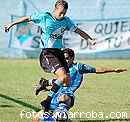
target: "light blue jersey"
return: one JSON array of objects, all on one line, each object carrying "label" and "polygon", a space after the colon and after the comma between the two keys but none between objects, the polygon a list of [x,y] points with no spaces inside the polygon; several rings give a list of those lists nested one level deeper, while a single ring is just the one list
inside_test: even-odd
[{"label": "light blue jersey", "polygon": [[53,110],[55,110],[59,105],[59,97],[64,94],[68,94],[66,95],[74,97],[74,93],[80,86],[83,80],[83,74],[90,73],[96,73],[96,69],[95,68],[88,65],[79,63],[74,63],[76,64],[71,64],[73,65],[69,68],[71,80],[70,85],[69,87],[61,87],[57,93],[56,93],[51,102],[50,108]]},{"label": "light blue jersey", "polygon": [[77,27],[75,25],[69,17],[64,17],[64,18],[60,20],[56,19],[55,18],[51,13],[47,12],[41,12],[39,13],[35,13],[31,16],[31,20],[36,24],[41,27],[42,31],[42,33],[41,38],[44,43],[44,48],[62,48],[64,47],[62,39],[64,32],[67,30],[75,31]]}]

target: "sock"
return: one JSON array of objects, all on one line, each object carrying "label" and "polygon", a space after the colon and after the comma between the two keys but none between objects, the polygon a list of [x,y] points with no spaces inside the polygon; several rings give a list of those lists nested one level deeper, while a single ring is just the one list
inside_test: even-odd
[{"label": "sock", "polygon": [[57,79],[50,79],[49,81],[48,79],[49,86],[52,86]]},{"label": "sock", "polygon": [[62,83],[61,82],[60,80],[55,80],[51,89],[49,93],[48,92],[48,96],[52,97],[56,94],[54,93],[58,93],[57,92],[60,88]]}]

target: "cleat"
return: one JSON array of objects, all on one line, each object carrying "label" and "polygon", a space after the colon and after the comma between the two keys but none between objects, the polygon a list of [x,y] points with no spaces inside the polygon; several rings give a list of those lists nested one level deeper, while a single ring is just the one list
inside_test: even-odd
[{"label": "cleat", "polygon": [[38,95],[40,91],[45,90],[43,91],[47,91],[49,90],[45,87],[49,86],[48,80],[47,80],[43,78],[41,78],[38,85],[37,84],[35,95],[37,96]]}]

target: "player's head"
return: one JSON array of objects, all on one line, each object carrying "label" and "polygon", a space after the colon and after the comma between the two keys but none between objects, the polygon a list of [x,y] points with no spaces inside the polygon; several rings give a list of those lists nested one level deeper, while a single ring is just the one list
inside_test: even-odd
[{"label": "player's head", "polygon": [[64,0],[57,0],[57,3],[56,1],[55,6],[54,15],[56,19],[62,19],[65,15],[67,11],[68,7],[68,3]]},{"label": "player's head", "polygon": [[68,48],[67,48],[62,51],[64,51],[64,55],[67,62],[70,67],[71,63],[72,65],[75,57],[74,51],[72,49]]}]

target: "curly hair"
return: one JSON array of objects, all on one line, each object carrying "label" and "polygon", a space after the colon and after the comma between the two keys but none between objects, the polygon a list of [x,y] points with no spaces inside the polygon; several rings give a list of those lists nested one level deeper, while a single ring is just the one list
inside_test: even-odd
[{"label": "curly hair", "polygon": [[63,48],[64,55],[66,53],[70,56],[68,57],[73,57],[74,59],[75,55],[74,50],[73,50],[69,48],[65,48],[64,50]]}]

